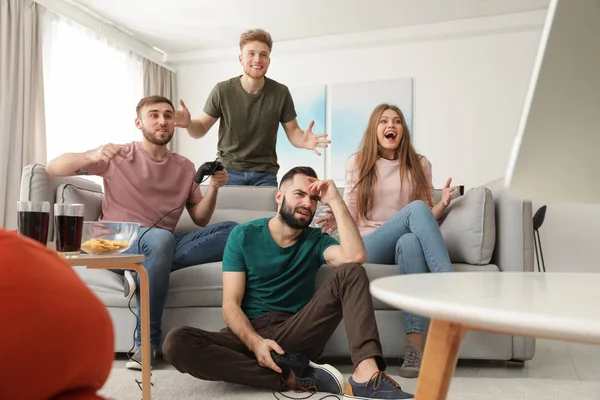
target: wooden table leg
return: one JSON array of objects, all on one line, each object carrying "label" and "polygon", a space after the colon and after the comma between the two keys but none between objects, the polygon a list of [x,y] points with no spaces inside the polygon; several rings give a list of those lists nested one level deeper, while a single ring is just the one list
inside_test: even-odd
[{"label": "wooden table leg", "polygon": [[91,269],[114,269],[133,270],[137,272],[140,282],[139,288],[140,294],[140,304],[137,306],[140,307],[141,345],[142,379],[142,400],[151,400],[151,353],[150,332],[149,281],[148,274],[144,266],[140,264],[128,264],[125,265],[90,266]]},{"label": "wooden table leg", "polygon": [[458,355],[465,330],[460,324],[433,319],[430,324],[427,336],[425,350],[418,379],[415,400],[445,400],[454,371],[456,366]]},{"label": "wooden table leg", "polygon": [[141,319],[140,323],[141,327],[142,374],[142,400],[151,400],[151,377],[150,373],[151,369],[151,349],[150,334],[149,289],[149,281],[147,271],[143,266],[138,264],[136,270],[140,279],[140,293]]}]

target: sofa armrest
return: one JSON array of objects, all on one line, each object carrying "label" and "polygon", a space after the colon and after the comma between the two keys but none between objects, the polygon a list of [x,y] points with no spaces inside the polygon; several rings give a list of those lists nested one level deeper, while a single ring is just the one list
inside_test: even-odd
[{"label": "sofa armrest", "polygon": [[534,270],[533,235],[532,205],[530,201],[526,201],[508,196],[505,190],[503,179],[499,179],[484,185],[493,192],[496,222],[496,240],[494,252],[490,263],[497,265],[501,271],[518,271],[529,272]]},{"label": "sofa armrest", "polygon": [[46,201],[50,203],[49,241],[53,241],[54,229],[53,205],[58,202],[62,202],[62,198],[57,200],[57,190],[62,185],[71,185],[78,188],[95,192],[101,192],[101,186],[87,179],[76,177],[50,177],[47,172],[45,166],[40,164],[32,164],[24,167],[21,178],[20,195],[19,200],[24,201]]}]

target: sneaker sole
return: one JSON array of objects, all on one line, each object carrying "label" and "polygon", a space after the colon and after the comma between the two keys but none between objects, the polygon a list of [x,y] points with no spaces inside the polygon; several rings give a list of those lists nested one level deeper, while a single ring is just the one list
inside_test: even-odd
[{"label": "sneaker sole", "polygon": [[[129,360],[126,364],[126,368],[132,370],[142,370],[142,365],[136,361]],[[152,365],[151,367],[150,365],[150,369],[153,369]]]},{"label": "sneaker sole", "polygon": [[343,394],[345,380],[343,376],[337,369],[332,366],[328,364],[317,364],[309,360],[309,367],[322,370],[326,372],[333,377],[336,381],[338,385],[338,391],[334,394]]},{"label": "sneaker sole", "polygon": [[399,375],[404,378],[409,378],[409,379],[413,378],[417,378],[419,374],[419,369],[400,369]]}]

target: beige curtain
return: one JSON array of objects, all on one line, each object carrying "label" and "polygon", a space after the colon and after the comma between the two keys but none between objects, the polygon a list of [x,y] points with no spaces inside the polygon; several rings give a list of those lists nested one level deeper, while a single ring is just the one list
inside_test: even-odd
[{"label": "beige curtain", "polygon": [[[169,98],[173,103],[176,109],[178,108],[178,100],[176,90],[176,74],[169,70],[147,59],[144,59],[143,68],[144,96],[159,95]],[[176,147],[177,134],[175,134],[172,140],[169,144],[169,149],[173,150],[178,148]]]},{"label": "beige curtain", "polygon": [[19,198],[21,173],[25,165],[35,163],[46,164],[46,154],[42,54],[42,45],[40,13],[40,7],[31,0],[0,0],[0,214],[0,228],[16,229],[17,213],[16,204]]}]

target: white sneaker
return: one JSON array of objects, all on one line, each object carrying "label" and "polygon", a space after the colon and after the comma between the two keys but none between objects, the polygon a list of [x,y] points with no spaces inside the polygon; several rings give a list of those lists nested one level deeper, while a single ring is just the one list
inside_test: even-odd
[{"label": "white sneaker", "polygon": [[124,273],[124,296],[127,300],[128,299],[132,296],[133,296],[137,288],[136,279],[135,275],[138,275],[133,271],[129,270],[125,270]]},{"label": "white sneaker", "polygon": [[[138,348],[134,354],[134,355],[130,357],[126,364],[126,368],[129,369],[140,370],[142,369],[141,356],[141,348]],[[152,370],[152,363],[153,365],[157,355],[157,348],[153,347],[152,346],[151,353],[151,357],[150,366]]]}]

